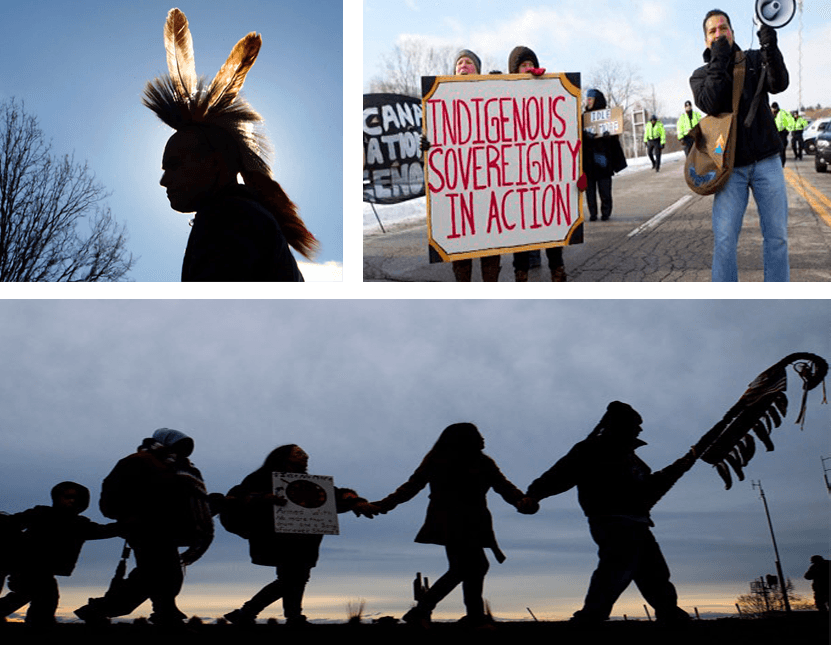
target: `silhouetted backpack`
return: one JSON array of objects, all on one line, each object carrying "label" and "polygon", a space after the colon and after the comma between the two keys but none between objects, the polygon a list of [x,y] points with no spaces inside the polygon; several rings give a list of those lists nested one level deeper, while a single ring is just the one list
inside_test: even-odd
[{"label": "silhouetted backpack", "polygon": [[22,544],[22,532],[20,526],[12,518],[8,513],[0,512],[0,576],[10,571],[12,565],[19,557]]},{"label": "silhouetted backpack", "polygon": [[702,195],[710,195],[719,191],[729,178],[734,165],[738,117],[738,107],[745,76],[746,57],[744,52],[737,51],[735,56],[732,112],[713,116],[706,116],[689,132],[695,141],[686,158],[684,172],[686,181],[691,190]]},{"label": "silhouetted backpack", "polygon": [[237,491],[238,487],[234,487],[228,493],[219,515],[220,522],[226,530],[243,538],[249,539],[251,534],[251,525],[249,512],[247,513],[243,503],[235,499],[234,495]]}]

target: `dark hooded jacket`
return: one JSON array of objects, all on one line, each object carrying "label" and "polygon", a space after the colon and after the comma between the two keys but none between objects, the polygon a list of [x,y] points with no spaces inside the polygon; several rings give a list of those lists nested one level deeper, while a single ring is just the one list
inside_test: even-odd
[{"label": "dark hooded jacket", "polygon": [[105,525],[99,524],[80,514],[89,506],[89,491],[82,485],[64,481],[60,486],[70,487],[78,491],[80,508],[74,510],[53,506],[39,505],[20,513],[9,516],[7,523],[17,531],[22,531],[14,542],[15,551],[8,559],[8,570],[13,573],[18,572],[41,571],[52,575],[69,576],[75,568],[83,544],[87,540],[111,538],[118,536],[117,525],[113,523]]},{"label": "dark hooded jacket", "polygon": [[99,506],[103,516],[119,521],[128,540],[163,540],[182,546],[197,547],[204,552],[213,537],[213,526],[201,474],[184,454],[174,461],[166,459],[166,451],[155,446],[169,448],[179,442],[187,442],[192,450],[192,440],[178,430],[165,429],[156,432],[158,444],[146,439],[137,452],[120,460],[102,484]]},{"label": "dark hooded jacket", "polygon": [[519,73],[519,67],[522,62],[527,61],[532,62],[535,68],[539,68],[539,64],[537,56],[530,48],[523,46],[518,46],[513,49],[509,55],[508,68],[510,74],[514,74]]},{"label": "dark hooded jacket", "polygon": [[[319,557],[319,549],[323,536],[318,534],[306,534],[276,533],[274,522],[274,503],[263,497],[273,492],[272,473],[264,470],[259,470],[250,474],[238,485],[231,489],[226,497],[226,505],[234,507],[234,511],[245,516],[246,529],[250,555],[252,563],[264,566],[277,566],[286,562],[301,563],[310,568],[315,566]],[[350,489],[335,487],[336,511],[341,513],[351,510],[357,503],[366,501]]]},{"label": "dark hooded jacket", "polygon": [[217,195],[208,206],[198,211],[193,220],[182,269],[181,281],[230,281],[237,282],[260,281],[284,281],[301,282],[303,278],[277,221],[256,199],[253,193],[243,185],[235,184]]},{"label": "dark hooded jacket", "polygon": [[586,516],[590,518],[595,517],[622,516],[649,522],[650,509],[692,464],[682,458],[660,471],[654,472],[634,453],[636,449],[646,444],[637,438],[629,439],[618,437],[612,432],[606,432],[596,437],[591,437],[576,444],[569,452],[529,486],[528,495],[537,500],[564,492],[577,485],[578,500]]},{"label": "dark hooded jacket", "polygon": [[[775,94],[786,90],[789,84],[789,76],[781,53],[776,46],[762,50],[747,50],[745,78],[739,104],[736,155],[734,165],[739,168],[782,152],[782,145],[768,101],[768,93]],[[705,50],[703,56],[706,64],[695,71],[689,80],[696,105],[709,115],[715,115],[732,112],[732,98],[734,54],[741,49],[734,43],[732,49],[725,43]],[[754,118],[748,127],[744,126],[764,65],[767,69],[766,78]]]},{"label": "dark hooded jacket", "polygon": [[811,559],[812,564],[804,575],[805,579],[812,580],[812,590],[821,597],[827,598],[829,593],[829,581],[831,578],[831,561],[825,559],[820,556],[813,556]]},{"label": "dark hooded jacket", "polygon": [[[583,169],[589,179],[599,179],[610,177],[614,174],[621,171],[628,166],[618,136],[601,136],[595,137],[585,132],[583,132]],[[606,109],[607,103],[603,93],[594,89],[595,95],[595,102],[592,111]]]}]

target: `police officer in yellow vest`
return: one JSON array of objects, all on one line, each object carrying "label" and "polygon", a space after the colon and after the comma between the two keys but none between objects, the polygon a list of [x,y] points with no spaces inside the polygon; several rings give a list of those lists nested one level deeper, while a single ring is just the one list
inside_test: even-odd
[{"label": "police officer in yellow vest", "polygon": [[661,152],[666,142],[666,134],[663,124],[657,120],[657,117],[653,114],[649,123],[645,126],[644,141],[647,145],[648,155],[652,164],[653,169],[657,172],[660,170]]},{"label": "police officer in yellow vest", "polygon": [[781,150],[781,162],[784,167],[786,160],[786,156],[788,133],[792,127],[793,119],[787,110],[781,110],[777,102],[771,103],[771,110],[773,114],[776,126],[780,136],[782,149]]},{"label": "police officer in yellow vest", "polygon": [[693,110],[691,102],[689,100],[685,102],[685,111],[678,119],[676,128],[678,139],[684,146],[685,154],[688,154],[694,142],[691,131],[698,123],[702,117],[698,111]]},{"label": "police officer in yellow vest", "polygon": [[807,121],[803,116],[799,115],[797,109],[792,112],[793,125],[791,129],[791,137],[792,149],[796,160],[801,160],[803,155],[803,131],[808,125]]}]

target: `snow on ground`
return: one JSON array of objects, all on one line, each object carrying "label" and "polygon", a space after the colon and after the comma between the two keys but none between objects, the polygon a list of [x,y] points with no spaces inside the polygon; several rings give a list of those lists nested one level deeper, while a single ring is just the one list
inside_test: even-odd
[{"label": "snow on ground", "polygon": [[[375,209],[385,229],[421,223],[426,222],[426,198],[422,197],[391,205],[375,204]],[[382,233],[374,212],[372,203],[363,202],[363,217],[364,235],[369,235]],[[651,168],[651,162],[647,156],[627,160],[628,167],[617,176],[640,171]],[[662,155],[662,163],[679,161],[684,158],[683,150]]]}]

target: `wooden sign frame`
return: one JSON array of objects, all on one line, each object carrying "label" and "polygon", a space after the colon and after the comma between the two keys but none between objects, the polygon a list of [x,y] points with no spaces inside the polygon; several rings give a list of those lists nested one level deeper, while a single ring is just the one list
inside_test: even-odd
[{"label": "wooden sign frame", "polygon": [[432,261],[446,261],[583,243],[582,193],[576,186],[582,172],[582,135],[580,74],[560,73],[534,77],[529,74],[422,77],[424,132],[431,145],[425,154],[428,242]]}]

